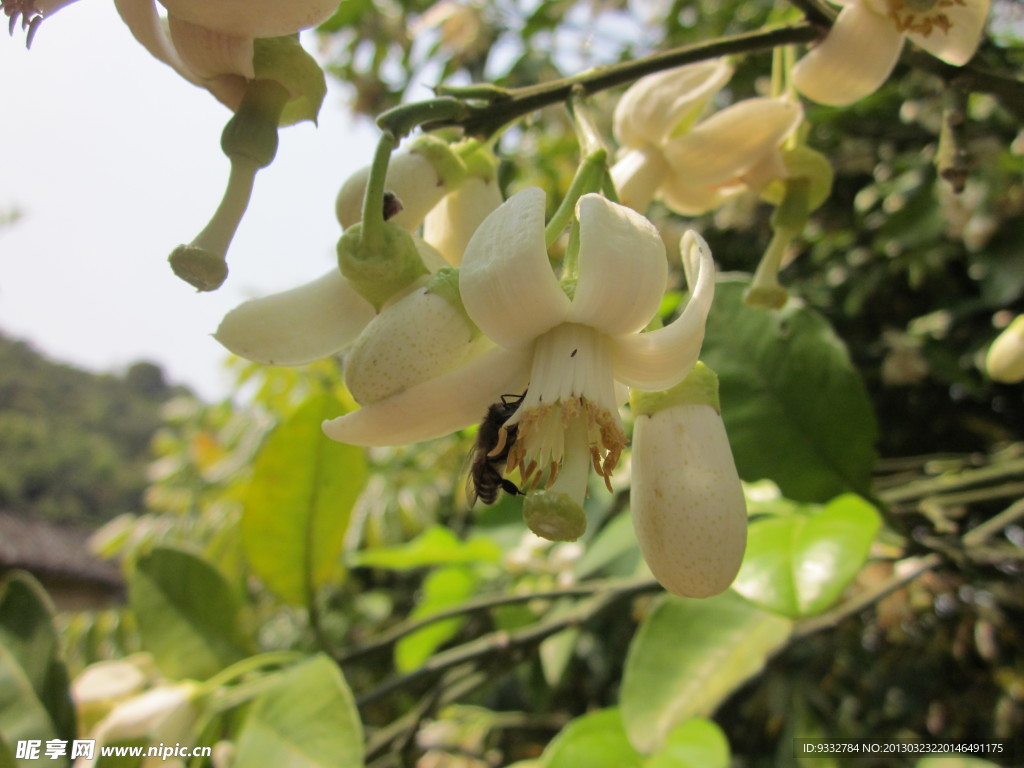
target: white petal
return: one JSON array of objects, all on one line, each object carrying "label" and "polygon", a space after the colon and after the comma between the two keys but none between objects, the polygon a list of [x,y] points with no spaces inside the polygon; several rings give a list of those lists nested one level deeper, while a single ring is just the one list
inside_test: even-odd
[{"label": "white petal", "polygon": [[667,166],[662,151],[653,145],[646,145],[642,148],[629,150],[611,167],[610,172],[621,202],[639,212],[645,211],[665,176]]},{"label": "white petal", "polygon": [[444,376],[428,380],[399,394],[324,423],[323,430],[327,436],[338,441],[362,446],[395,446],[432,439],[446,435],[482,420],[489,405],[500,400],[502,394],[520,394],[527,386],[531,355],[529,349],[511,351],[500,348],[493,348],[486,353]]},{"label": "white petal", "polygon": [[649,332],[612,338],[613,363],[617,380],[629,386],[645,391],[657,391],[670,388],[685,378],[697,360],[703,340],[706,320],[714,296],[715,270],[711,253],[704,239],[691,230],[684,234],[681,244],[681,251],[690,289],[690,298],[680,316],[663,328]]},{"label": "white petal", "polygon": [[485,218],[503,202],[500,189],[496,180],[488,180],[470,176],[462,185],[443,198],[427,215],[424,221],[424,239],[442,253],[449,264],[459,267],[467,245],[473,234]]},{"label": "white petal", "polygon": [[744,496],[721,417],[715,409],[706,405],[683,405],[637,417],[633,433],[631,513],[641,551],[655,578],[672,593],[684,597],[709,597],[728,589],[740,568],[746,544],[747,516]]},{"label": "white petal", "polygon": [[234,354],[262,363],[281,365],[300,365],[335,354],[354,341],[375,314],[372,305],[355,291],[335,267],[315,281],[281,293],[248,301],[228,313],[213,336]]},{"label": "white petal", "polygon": [[726,187],[696,186],[688,184],[684,174],[671,174],[657,192],[657,197],[663,201],[667,207],[676,213],[686,216],[697,216],[718,207],[729,198],[743,190],[743,185],[734,185]]},{"label": "white petal", "polygon": [[[444,185],[441,175],[429,159],[422,154],[401,149],[392,154],[385,180],[385,190],[394,193],[402,205],[402,210],[388,220],[411,231],[418,229],[427,214],[449,191]],[[343,183],[336,200],[336,215],[343,228],[347,228],[359,222],[362,217],[362,205],[370,170],[369,165],[354,173]]]},{"label": "white petal", "polygon": [[238,77],[222,77],[204,78],[184,61],[172,43],[163,20],[157,12],[154,0],[115,0],[115,5],[119,13],[133,35],[154,57],[171,67],[188,81],[207,89],[219,100],[231,109],[236,109],[240,103],[245,90],[245,81]]},{"label": "white petal", "polygon": [[170,13],[193,23],[230,35],[253,38],[263,38],[287,35],[315,26],[330,17],[338,9],[338,0],[160,0]]},{"label": "white petal", "polygon": [[[967,63],[973,56],[981,40],[989,7],[989,0],[967,0],[965,5],[940,6],[935,9],[947,18],[951,25],[947,33],[939,27],[933,28],[928,35],[910,31],[907,36],[915,43],[936,57],[952,65],[961,66]],[[920,14],[926,17],[933,14]]]},{"label": "white petal", "polygon": [[599,195],[587,193],[577,202],[576,212],[580,225],[579,278],[567,318],[568,322],[588,325],[606,334],[614,335],[638,332],[648,324],[658,308],[666,286],[667,266],[664,244],[658,231],[646,218],[625,206],[616,204]]},{"label": "white petal", "polygon": [[225,75],[236,75],[249,79],[256,77],[253,62],[253,39],[226,35],[191,23],[170,15],[168,19],[169,31],[173,45],[183,59],[195,73],[206,80]]},{"label": "white petal", "polygon": [[419,288],[383,310],[373,318],[359,336],[345,358],[345,383],[356,401],[365,406],[384,399],[454,369],[493,345],[486,337],[476,334],[462,311],[441,295],[424,288]]},{"label": "white petal", "polygon": [[845,5],[825,39],[809,51],[794,67],[792,73],[793,84],[803,95],[821,104],[843,106],[853,103],[877,90],[890,75],[901,52],[904,36],[896,28],[892,20],[874,12],[862,2]]},{"label": "white petal", "polygon": [[665,148],[665,154],[671,167],[670,174],[674,174],[693,187],[716,186],[735,181],[770,152],[776,150],[782,140],[800,124],[803,115],[800,105],[783,98],[752,98],[737,103],[713,115],[686,134],[670,141]]},{"label": "white petal", "polygon": [[662,145],[681,124],[691,123],[714,95],[731,77],[732,67],[723,59],[690,64],[641,78],[624,93],[615,108],[613,130],[620,145],[638,149],[646,143]]},{"label": "white petal", "polygon": [[134,37],[157,59],[170,66],[186,79],[198,85],[201,81],[197,74],[192,71],[179,56],[172,43],[156,8],[155,0],[115,0],[115,6]]},{"label": "white petal", "polygon": [[514,195],[485,219],[469,242],[460,269],[460,291],[469,316],[485,334],[497,343],[507,347],[515,347],[527,343],[564,320],[571,304],[554,275],[547,256],[544,231],[545,195],[541,188],[531,187]]}]

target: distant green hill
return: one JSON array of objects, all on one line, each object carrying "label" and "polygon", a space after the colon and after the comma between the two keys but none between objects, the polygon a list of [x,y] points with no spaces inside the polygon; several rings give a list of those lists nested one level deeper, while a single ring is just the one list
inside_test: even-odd
[{"label": "distant green hill", "polygon": [[159,366],[146,362],[135,363],[122,375],[94,374],[46,359],[29,345],[0,334],[0,510],[36,514],[48,519],[95,524],[127,511],[139,510],[145,485],[145,468],[150,458],[149,442],[160,421],[161,404],[186,389],[168,385]]}]

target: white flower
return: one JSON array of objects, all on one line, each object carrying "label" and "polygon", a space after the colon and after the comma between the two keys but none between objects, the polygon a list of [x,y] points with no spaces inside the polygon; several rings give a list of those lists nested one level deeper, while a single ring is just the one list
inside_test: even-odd
[{"label": "white flower", "polygon": [[170,66],[188,81],[205,88],[232,109],[237,108],[245,92],[247,82],[254,77],[254,39],[289,35],[322,22],[338,8],[336,0],[161,0],[167,11],[166,21],[159,15],[155,0],[115,0],[116,8],[135,37],[154,57]]},{"label": "white flower", "polygon": [[681,385],[667,392],[633,397],[633,409],[636,416],[633,435],[631,503],[632,519],[641,551],[655,578],[671,593],[684,597],[709,597],[727,589],[739,571],[746,545],[747,515],[743,491],[717,404],[717,378],[701,364]]},{"label": "white flower", "polygon": [[809,51],[794,67],[792,77],[794,86],[807,97],[822,104],[837,106],[848,105],[872,93],[880,87],[890,75],[908,38],[932,55],[954,66],[962,66],[972,58],[980,41],[989,7],[989,0],[832,0],[844,6],[824,40]]},{"label": "white flower", "polygon": [[986,369],[989,376],[995,381],[1003,383],[1016,383],[1024,380],[1024,315],[1018,315],[1002,333],[995,339],[986,356]]},{"label": "white flower", "polygon": [[[200,708],[196,700],[200,693],[200,685],[193,682],[179,682],[158,687],[119,703],[96,727],[90,735],[100,746],[131,739],[146,739],[151,743],[188,743],[193,735],[194,728],[200,713]],[[100,749],[96,749],[94,758],[77,760],[74,768],[91,768],[99,758]],[[161,757],[149,757],[141,763],[142,768],[154,768],[162,764]]]},{"label": "white flower", "polygon": [[[266,364],[299,365],[340,353],[352,344],[378,315],[373,305],[335,268],[317,280],[290,290],[246,302],[226,314],[214,337],[232,352],[247,359]],[[387,186],[402,201],[403,209],[388,221],[413,231],[422,224],[432,243],[413,235],[419,258],[432,274],[448,264],[458,264],[470,236],[483,219],[502,202],[497,183],[474,176],[464,179],[465,170],[446,144],[432,137],[423,137],[394,154],[388,167]],[[358,224],[369,170],[365,167],[346,180],[337,199],[337,216],[346,229]],[[380,309],[383,314],[402,303],[402,322],[416,326],[425,344],[431,344],[424,334],[434,331],[437,326],[422,326],[414,320],[419,307],[436,305],[434,300],[402,302],[407,297],[418,294],[426,281],[422,280],[398,292]],[[393,379],[396,392],[421,380],[409,366],[402,376]],[[395,320],[375,323],[363,347],[374,345],[384,329]],[[365,404],[381,398],[356,382],[356,400]],[[466,359],[466,355],[454,349],[451,364]],[[428,309],[431,318],[437,320],[437,314]],[[353,383],[361,373],[353,373]],[[377,346],[375,354],[383,354]]]},{"label": "white flower", "polygon": [[741,101],[697,123],[697,119],[709,101],[728,79],[732,70],[722,60],[689,65],[640,79],[624,94],[615,111],[614,132],[623,149],[611,172],[623,203],[641,212],[655,198],[662,199],[670,209],[685,215],[696,215],[712,209],[749,186],[757,189],[786,173],[779,152],[779,144],[802,122],[802,107],[786,99],[755,98]]},{"label": "white flower", "polygon": [[486,219],[471,239],[460,268],[460,291],[468,317],[497,347],[462,366],[323,425],[328,437],[359,445],[393,445],[436,437],[478,421],[489,406],[504,394],[529,390],[509,424],[518,424],[518,437],[509,455],[509,465],[520,468],[525,486],[543,485],[577,505],[583,501],[590,464],[607,480],[626,441],[617,409],[624,398],[616,384],[648,390],[664,389],[681,381],[696,362],[714,289],[714,267],[706,244],[691,231],[683,237],[682,255],[693,294],[680,317],[664,328],[642,333],[656,313],[664,291],[667,271],[664,247],[656,229],[639,214],[593,193],[582,197],[575,208],[579,224],[578,274],[564,275],[561,282],[550,267],[544,236],[545,194],[532,187],[509,199]]}]

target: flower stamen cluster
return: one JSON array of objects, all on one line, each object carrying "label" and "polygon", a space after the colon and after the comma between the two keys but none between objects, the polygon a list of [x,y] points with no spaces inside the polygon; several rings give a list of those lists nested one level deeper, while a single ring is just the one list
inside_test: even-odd
[{"label": "flower stamen cluster", "polygon": [[965,6],[964,0],[941,0],[922,3],[914,3],[907,0],[889,0],[890,10],[889,16],[894,22],[898,30],[903,33],[914,33],[928,37],[936,27],[947,35],[953,25],[948,15],[942,12],[932,13],[933,8],[949,8],[955,6]]}]

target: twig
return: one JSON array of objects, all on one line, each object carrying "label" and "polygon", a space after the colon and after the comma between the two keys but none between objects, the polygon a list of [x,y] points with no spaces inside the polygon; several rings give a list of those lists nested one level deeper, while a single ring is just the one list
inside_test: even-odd
[{"label": "twig", "polygon": [[1024,474],[1024,459],[1018,459],[971,470],[965,470],[954,475],[944,475],[914,482],[895,488],[879,491],[878,495],[885,502],[889,504],[906,501],[965,487],[996,479],[1018,474]]},{"label": "twig", "polygon": [[357,706],[363,707],[393,692],[434,677],[456,667],[489,656],[505,656],[514,654],[537,645],[545,639],[565,629],[585,624],[619,601],[635,595],[662,588],[655,581],[643,580],[593,597],[576,606],[572,611],[515,631],[497,631],[433,656],[418,668],[405,674],[393,676],[357,698]]},{"label": "twig", "polygon": [[[821,36],[821,28],[804,22],[788,26],[736,35],[704,43],[676,48],[631,61],[593,69],[577,75],[527,87],[502,91],[502,97],[485,103],[465,104],[461,114],[435,121],[425,122],[422,127],[427,131],[460,125],[468,136],[488,137],[508,123],[543,107],[566,101],[576,86],[582,87],[586,93],[594,93],[631,82],[646,75],[686,64],[737,54],[771,49],[780,45],[811,42]],[[378,119],[378,125],[386,128],[388,120],[386,113]]]},{"label": "twig", "polygon": [[[830,612],[799,622],[793,632],[792,639],[799,639],[823,630],[835,627],[843,620],[863,610],[943,562],[943,556],[935,552],[921,557],[908,558],[895,565],[895,574],[875,588],[854,597]],[[986,540],[1007,526],[1024,518],[1024,499],[1020,499],[1006,509],[965,534],[961,539],[963,547],[967,549],[984,544]]]},{"label": "twig", "polygon": [[467,601],[453,608],[415,620],[402,622],[365,645],[351,650],[336,659],[339,664],[347,664],[366,655],[386,649],[401,639],[434,623],[500,607],[538,600],[550,601],[568,597],[585,597],[601,592],[625,592],[634,593],[649,590],[654,591],[661,587],[652,579],[635,580],[593,581],[562,589],[543,592],[491,595]]}]

